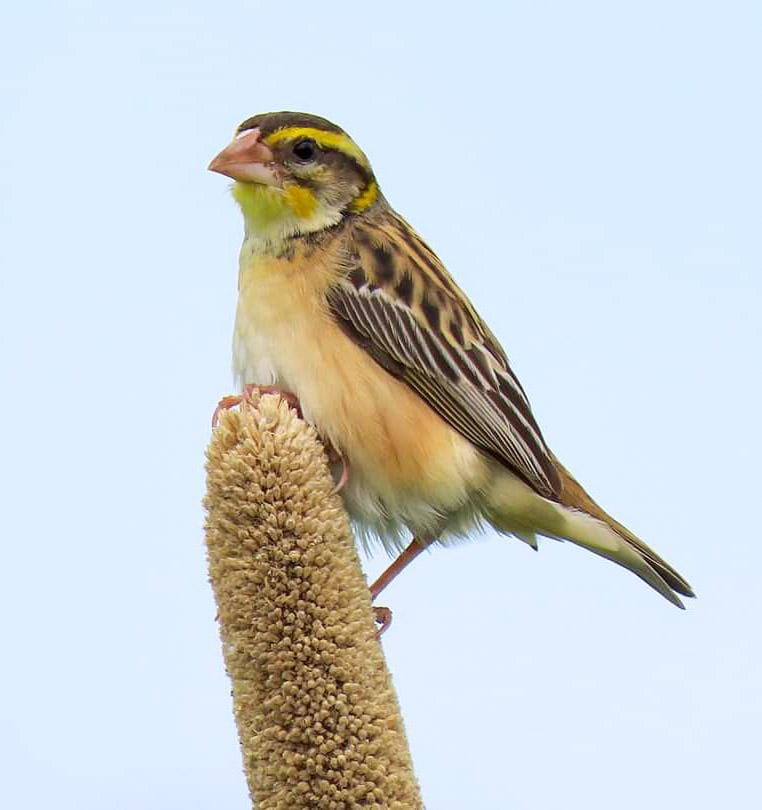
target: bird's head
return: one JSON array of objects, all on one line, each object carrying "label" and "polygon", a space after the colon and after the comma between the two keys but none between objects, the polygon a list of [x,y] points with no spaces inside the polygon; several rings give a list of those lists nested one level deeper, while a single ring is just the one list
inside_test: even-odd
[{"label": "bird's head", "polygon": [[365,212],[379,200],[378,187],[366,156],[343,130],[325,119],[304,113],[278,112],[257,115],[244,121],[237,129],[233,141],[212,160],[208,168],[235,180],[232,191],[243,212],[248,233],[268,239],[278,239],[315,232],[336,224],[345,216]]}]

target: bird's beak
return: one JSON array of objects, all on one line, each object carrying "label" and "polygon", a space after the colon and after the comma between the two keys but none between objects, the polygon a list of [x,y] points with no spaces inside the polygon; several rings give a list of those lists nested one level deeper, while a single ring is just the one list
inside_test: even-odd
[{"label": "bird's beak", "polygon": [[258,127],[241,133],[212,160],[208,167],[209,170],[225,175],[237,181],[270,185],[278,185],[280,180],[272,151],[267,145],[260,141],[260,131]]}]

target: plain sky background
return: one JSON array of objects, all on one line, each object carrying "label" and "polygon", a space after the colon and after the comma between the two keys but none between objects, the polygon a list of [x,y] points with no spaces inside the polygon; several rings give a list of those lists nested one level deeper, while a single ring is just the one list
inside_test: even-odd
[{"label": "plain sky background", "polygon": [[[681,613],[623,570],[567,544],[544,540],[537,555],[518,541],[490,537],[422,557],[385,595],[396,621],[384,640],[428,809],[531,810],[753,807],[760,799],[762,700],[762,545],[760,535],[762,222],[760,5],[755,2],[292,3],[219,2],[15,3],[0,20],[0,315],[3,425],[0,716],[1,807],[68,810],[245,810],[248,806],[206,569],[202,534],[203,456],[216,399],[231,390],[230,347],[241,220],[223,179],[204,170],[241,120],[260,111],[287,109],[317,112],[343,125],[369,154],[386,195],[440,254],[508,350],[550,444],[593,494],[683,572],[701,597]],[[366,565],[371,576],[388,562],[380,553]]]}]

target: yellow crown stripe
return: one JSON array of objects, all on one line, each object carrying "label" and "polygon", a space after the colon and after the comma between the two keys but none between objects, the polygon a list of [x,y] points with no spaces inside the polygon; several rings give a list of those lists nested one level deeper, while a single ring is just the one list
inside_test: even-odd
[{"label": "yellow crown stripe", "polygon": [[301,138],[311,138],[319,145],[326,148],[335,149],[351,157],[365,169],[370,171],[370,165],[365,155],[354,142],[344,133],[333,132],[309,127],[287,127],[275,131],[263,140],[268,145],[273,145],[279,142]]}]

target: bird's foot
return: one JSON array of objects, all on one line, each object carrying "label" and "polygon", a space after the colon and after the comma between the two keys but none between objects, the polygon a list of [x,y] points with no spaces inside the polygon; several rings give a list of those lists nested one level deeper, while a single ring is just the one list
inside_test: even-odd
[{"label": "bird's foot", "polygon": [[301,405],[297,397],[293,392],[287,391],[273,385],[258,385],[248,384],[244,386],[242,394],[223,397],[218,403],[213,414],[212,421],[212,426],[216,427],[218,423],[220,414],[224,410],[228,410],[236,407],[244,403],[250,403],[254,392],[260,395],[267,394],[279,395],[291,407],[296,411],[297,414],[301,419],[302,415]]},{"label": "bird's foot", "polygon": [[332,496],[341,493],[349,481],[350,467],[348,459],[339,451],[332,447],[329,449],[329,459],[332,455],[336,458],[331,460],[336,462],[340,461],[342,464],[342,469],[339,479],[336,483],[331,492]]},{"label": "bird's foot", "polygon": [[303,414],[300,402],[296,394],[288,390],[282,389],[277,386],[271,385],[263,386],[259,385],[257,386],[246,386],[246,388],[256,391],[261,395],[268,394],[277,395],[287,403],[296,413],[299,418],[303,418]]},{"label": "bird's foot", "polygon": [[346,486],[349,480],[350,467],[349,462],[345,455],[327,438],[319,434],[325,449],[329,465],[342,464],[341,473],[338,480],[331,491],[331,495],[339,494]]},{"label": "bird's foot", "polygon": [[244,395],[229,395],[220,399],[213,413],[212,420],[212,427],[216,427],[219,421],[219,418],[222,411],[231,409],[240,405],[244,399]]},{"label": "bird's foot", "polygon": [[377,639],[379,639],[391,624],[393,615],[391,609],[387,607],[377,606],[373,606],[374,619],[379,626],[375,634]]},{"label": "bird's foot", "polygon": [[[411,562],[425,550],[437,538],[432,537],[428,538],[414,538],[406,548],[394,561],[374,582],[369,588],[372,602],[373,602],[389,583]],[[387,607],[378,607],[374,605],[373,608],[375,621],[380,625],[375,636],[379,638],[387,630],[392,621],[392,611]]]}]

